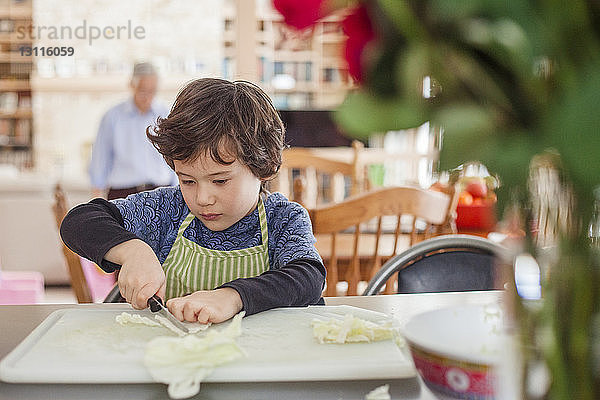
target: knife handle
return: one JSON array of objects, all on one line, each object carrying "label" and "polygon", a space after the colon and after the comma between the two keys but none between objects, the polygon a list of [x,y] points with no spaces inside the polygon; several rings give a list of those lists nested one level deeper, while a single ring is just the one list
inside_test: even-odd
[{"label": "knife handle", "polygon": [[156,295],[155,295],[148,299],[148,305],[153,313],[160,311],[162,308],[162,300]]}]

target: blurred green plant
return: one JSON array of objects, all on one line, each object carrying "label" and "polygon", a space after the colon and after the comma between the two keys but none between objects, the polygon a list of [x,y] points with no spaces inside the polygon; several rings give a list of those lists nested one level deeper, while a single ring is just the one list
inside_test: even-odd
[{"label": "blurred green plant", "polygon": [[[343,24],[347,37],[344,53],[351,74],[358,83],[358,89],[351,92],[336,113],[337,120],[349,134],[363,138],[377,132],[416,127],[427,120],[445,129],[440,168],[447,169],[470,160],[479,160],[501,177],[503,185],[498,194],[500,204],[507,204],[510,191],[521,194],[519,200],[525,211],[528,206],[527,183],[531,158],[549,148],[560,154],[562,172],[577,202],[573,229],[562,236],[558,261],[554,266],[544,297],[544,311],[531,319],[549,329],[541,343],[553,380],[547,397],[554,399],[598,399],[600,394],[598,361],[594,365],[593,321],[599,310],[598,275],[599,262],[590,250],[585,229],[592,214],[593,190],[600,180],[600,0],[575,0],[568,2],[552,0],[517,0],[504,2],[495,0],[309,0],[273,0],[289,24],[301,29],[309,27],[318,19],[336,10],[345,15]],[[423,89],[425,76],[432,84]]]}]

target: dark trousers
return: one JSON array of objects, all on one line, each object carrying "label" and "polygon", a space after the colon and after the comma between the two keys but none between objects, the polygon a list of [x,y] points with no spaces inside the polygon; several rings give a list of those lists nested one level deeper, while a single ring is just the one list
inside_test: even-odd
[{"label": "dark trousers", "polygon": [[110,200],[121,198],[124,198],[131,194],[138,193],[143,191],[152,190],[158,186],[151,184],[142,185],[126,188],[116,189],[111,187],[108,192],[107,199]]}]

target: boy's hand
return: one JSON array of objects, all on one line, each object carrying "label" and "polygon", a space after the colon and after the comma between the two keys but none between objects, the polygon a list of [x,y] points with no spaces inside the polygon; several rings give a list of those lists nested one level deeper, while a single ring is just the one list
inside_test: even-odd
[{"label": "boy's hand", "polygon": [[229,288],[220,288],[215,290],[205,291],[198,291],[184,297],[174,298],[167,301],[167,307],[179,320],[184,321],[205,323],[219,323],[228,320],[240,312],[243,306],[240,295],[235,289]]},{"label": "boy's hand", "polygon": [[108,251],[104,258],[115,263],[121,264],[121,269],[119,273],[118,283],[121,294],[125,299],[129,303],[136,309],[143,309],[147,307],[147,300],[155,294],[164,300],[166,285],[166,281],[164,272],[153,250],[144,242],[137,239],[133,239],[115,246]]}]

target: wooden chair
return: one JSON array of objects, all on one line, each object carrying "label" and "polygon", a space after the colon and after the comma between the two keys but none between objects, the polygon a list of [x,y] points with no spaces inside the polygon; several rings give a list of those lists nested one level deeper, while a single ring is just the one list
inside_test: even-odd
[{"label": "wooden chair", "polygon": [[[100,276],[91,271],[98,267],[90,261],[82,259],[62,242],[62,249],[71,281],[72,288],[78,303],[92,303],[104,297],[104,289],[115,280],[109,275],[104,275]],[[60,230],[60,226],[69,209],[65,194],[60,184],[56,184],[54,193],[55,201],[52,208],[54,213],[58,229]],[[115,294],[113,289],[105,298],[103,302],[119,302],[118,287]],[[87,278],[86,271],[88,272]]]},{"label": "wooden chair", "polygon": [[[69,273],[71,281],[72,288],[78,302],[79,303],[92,303],[93,301],[89,288],[80,260],[79,256],[72,251],[63,243],[62,248]],[[57,184],[54,191],[55,201],[53,208],[57,226],[59,229],[62,222],[69,209],[67,203],[65,194],[60,184]]]},{"label": "wooden chair", "polygon": [[[382,263],[399,252],[425,238],[437,235],[446,219],[450,197],[443,193],[410,187],[391,187],[373,191],[348,198],[339,203],[319,207],[309,210],[312,222],[313,231],[317,240],[316,246],[324,260],[327,271],[327,281],[326,296],[337,296],[337,282],[342,281],[348,282],[347,295],[357,295],[358,282],[362,279],[368,281],[377,271]],[[395,217],[395,224],[391,230],[383,226],[382,221],[385,216]]]},{"label": "wooden chair", "polygon": [[[433,163],[439,158],[438,150],[425,154],[418,154],[412,150],[394,151],[376,147],[365,148],[361,142],[354,140],[352,146],[340,147],[323,147],[319,148],[293,147],[284,150],[282,164],[279,174],[273,181],[270,187],[271,191],[279,191],[292,200],[300,203],[309,209],[326,204],[338,202],[349,196],[355,195],[384,186],[395,186],[418,185],[418,178],[415,166],[425,160]],[[399,177],[397,169],[406,167],[414,173],[408,177]]]},{"label": "wooden chair", "polygon": [[313,208],[320,205],[342,201],[346,197],[360,193],[364,190],[364,174],[362,165],[357,163],[359,153],[363,147],[362,143],[354,141],[352,147],[342,148],[309,148],[293,147],[284,150],[282,166],[276,178],[271,184],[270,190],[281,192],[290,199],[303,205],[307,208]]},{"label": "wooden chair", "polygon": [[419,243],[387,261],[370,281],[363,295],[377,295],[394,275],[398,275],[397,293],[421,293],[503,289],[503,278],[511,275],[505,273],[499,269],[506,266],[512,271],[508,249],[488,239],[477,236],[460,234],[452,234],[432,238]]}]

